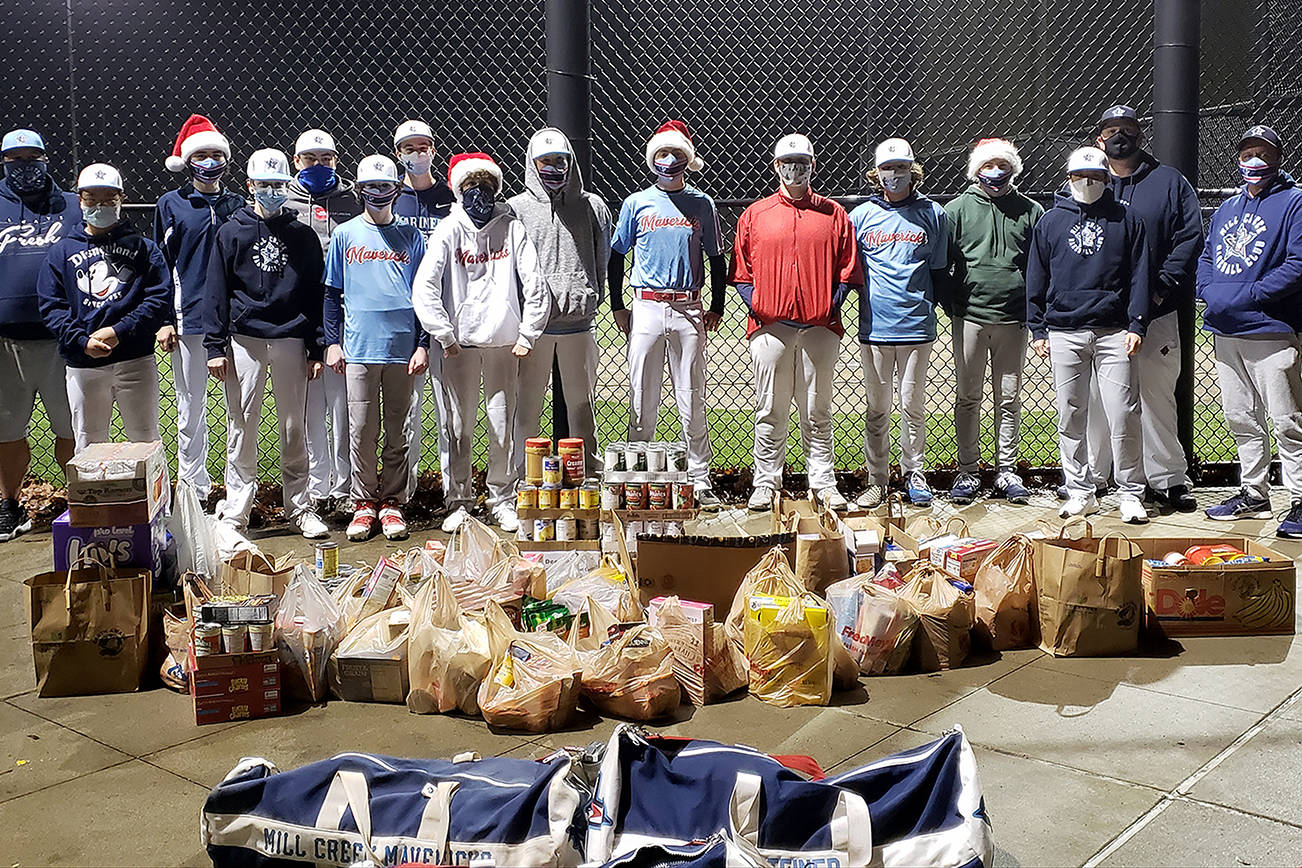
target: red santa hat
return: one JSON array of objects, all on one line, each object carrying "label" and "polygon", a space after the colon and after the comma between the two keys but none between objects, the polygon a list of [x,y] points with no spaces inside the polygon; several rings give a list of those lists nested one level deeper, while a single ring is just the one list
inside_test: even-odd
[{"label": "red santa hat", "polygon": [[1011,166],[1014,177],[1021,174],[1023,170],[1023,164],[1016,146],[1010,141],[1000,138],[986,138],[978,141],[971,152],[969,159],[967,176],[971,180],[976,181],[978,170],[987,162],[993,159],[1001,159],[1007,161]]},{"label": "red santa hat", "polygon": [[166,168],[174,173],[184,171],[191,155],[197,150],[214,149],[220,150],[229,161],[231,155],[230,146],[226,137],[220,133],[212,122],[205,116],[193,114],[181,125],[172,154],[165,161]]},{"label": "red santa hat", "polygon": [[448,182],[458,202],[462,199],[461,185],[470,174],[477,172],[486,172],[493,175],[500,193],[503,182],[502,170],[490,155],[480,152],[470,152],[453,155],[449,161]]},{"label": "red santa hat", "polygon": [[654,171],[655,154],[662,148],[672,148],[683,152],[689,161],[688,169],[698,172],[703,169],[705,164],[696,154],[696,150],[687,125],[682,120],[670,120],[661,125],[647,143],[646,160],[648,168]]}]

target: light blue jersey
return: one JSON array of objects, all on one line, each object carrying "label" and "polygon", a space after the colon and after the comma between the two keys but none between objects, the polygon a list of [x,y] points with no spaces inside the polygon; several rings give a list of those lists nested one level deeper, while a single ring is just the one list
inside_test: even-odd
[{"label": "light blue jersey", "polygon": [[936,298],[930,271],[946,269],[948,249],[947,217],[942,207],[924,196],[919,195],[893,205],[878,197],[855,208],[850,215],[865,275],[865,287],[860,297],[859,342],[910,343],[931,341],[937,338],[935,306]]},{"label": "light blue jersey", "polygon": [[338,308],[327,299],[325,331],[327,345],[340,341],[347,362],[365,364],[407,363],[416,349],[420,329],[412,304],[412,287],[417,269],[425,251],[425,238],[415,226],[398,220],[385,226],[376,226],[359,215],[339,226],[331,238],[325,265],[325,285],[342,290],[342,338]]},{"label": "light blue jersey", "polygon": [[634,290],[644,288],[680,291],[702,289],[705,279],[704,258],[721,254],[721,234],[715,203],[708,195],[688,185],[681,191],[667,192],[654,185],[631,195],[623,202],[610,248],[621,255],[633,252],[634,259],[629,284]]}]

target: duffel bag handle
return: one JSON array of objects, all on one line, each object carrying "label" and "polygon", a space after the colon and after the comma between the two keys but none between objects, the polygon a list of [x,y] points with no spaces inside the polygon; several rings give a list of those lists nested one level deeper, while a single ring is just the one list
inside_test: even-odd
[{"label": "duffel bag handle", "polygon": [[[831,850],[845,853],[849,865],[869,865],[872,855],[872,826],[868,807],[865,800],[854,792],[838,788],[838,799],[832,816],[828,822]],[[760,776],[744,772],[738,774],[730,802],[730,818],[733,835],[759,849],[760,812],[762,781]]]},{"label": "duffel bag handle", "polygon": [[[325,831],[339,831],[343,816],[350,808],[368,857],[378,865],[382,862],[372,843],[369,785],[364,774],[358,770],[338,769],[330,785],[315,822],[315,828]],[[416,839],[437,847],[441,854],[445,854],[450,824],[450,802],[459,784],[453,781],[444,781],[437,784],[427,783],[420,792],[427,800]]]}]

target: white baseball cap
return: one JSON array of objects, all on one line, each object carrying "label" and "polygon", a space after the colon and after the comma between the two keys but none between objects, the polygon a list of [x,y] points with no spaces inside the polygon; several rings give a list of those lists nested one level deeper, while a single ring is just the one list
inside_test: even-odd
[{"label": "white baseball cap", "polygon": [[289,170],[288,157],[280,150],[272,148],[256,150],[248,159],[245,173],[250,181],[271,181],[288,182],[294,179]]},{"label": "white baseball cap", "polygon": [[302,133],[296,141],[294,154],[299,154],[320,151],[338,153],[335,141],[331,135],[320,129],[311,129]]},{"label": "white baseball cap", "polygon": [[1105,152],[1096,147],[1088,146],[1073,151],[1069,157],[1067,164],[1067,174],[1079,172],[1096,171],[1105,173],[1109,171],[1109,165]]},{"label": "white baseball cap", "polygon": [[105,163],[95,163],[87,166],[81,171],[78,177],[77,186],[78,191],[97,188],[108,188],[123,191],[122,177],[119,171],[112,166]]},{"label": "white baseball cap", "polygon": [[887,163],[906,161],[911,163],[915,161],[914,153],[909,142],[901,138],[889,138],[876,146],[874,166],[879,167]]},{"label": "white baseball cap", "polygon": [[791,133],[780,139],[775,145],[773,155],[773,160],[780,160],[791,157],[805,156],[812,160],[815,156],[813,145],[807,136],[797,133]]},{"label": "white baseball cap", "polygon": [[355,182],[359,184],[378,182],[386,182],[399,183],[400,179],[397,167],[394,161],[385,156],[376,154],[366,157],[359,163]]},{"label": "white baseball cap", "polygon": [[433,131],[427,123],[419,120],[407,120],[398,126],[394,134],[394,145],[395,149],[406,139],[417,137],[428,138],[432,143],[434,139]]}]

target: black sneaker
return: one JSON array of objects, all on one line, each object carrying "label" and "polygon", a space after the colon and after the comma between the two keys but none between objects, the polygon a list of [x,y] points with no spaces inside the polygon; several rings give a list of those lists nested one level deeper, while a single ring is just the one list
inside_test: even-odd
[{"label": "black sneaker", "polygon": [[1179,512],[1192,512],[1197,510],[1197,502],[1186,485],[1175,485],[1163,492],[1155,492],[1159,504],[1168,506]]},{"label": "black sneaker", "polygon": [[702,511],[709,512],[716,512],[720,510],[722,506],[722,502],[714,492],[708,488],[696,494],[697,505]]},{"label": "black sneaker", "polygon": [[1221,521],[1230,521],[1240,519],[1268,519],[1273,517],[1270,500],[1260,498],[1242,489],[1237,493],[1219,504],[1205,510],[1205,514],[1209,519]]},{"label": "black sneaker", "polygon": [[1281,538],[1296,539],[1302,538],[1302,500],[1293,500],[1290,508],[1282,520],[1277,530],[1277,536]]},{"label": "black sneaker", "polygon": [[26,511],[16,499],[7,499],[0,503],[0,542],[7,542],[32,529],[32,520]]}]

